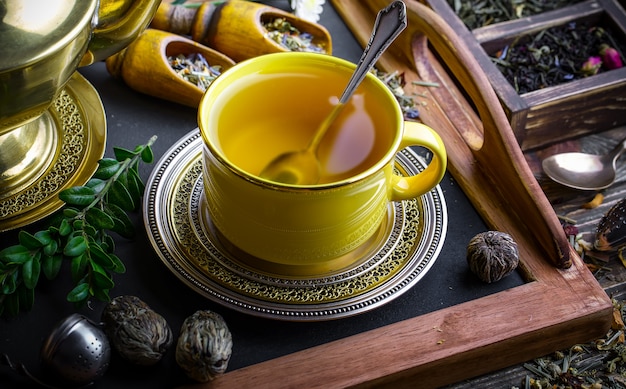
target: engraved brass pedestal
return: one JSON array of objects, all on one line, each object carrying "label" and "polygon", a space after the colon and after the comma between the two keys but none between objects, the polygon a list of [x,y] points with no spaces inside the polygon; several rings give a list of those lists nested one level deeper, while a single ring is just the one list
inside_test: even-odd
[{"label": "engraved brass pedestal", "polygon": [[62,206],[57,193],[68,187],[84,184],[91,176],[104,152],[106,125],[103,107],[96,91],[75,69],[104,59],[128,45],[146,28],[159,5],[160,0],[49,0],[42,2],[35,0],[0,0],[0,109],[0,231],[16,228],[45,217]]}]

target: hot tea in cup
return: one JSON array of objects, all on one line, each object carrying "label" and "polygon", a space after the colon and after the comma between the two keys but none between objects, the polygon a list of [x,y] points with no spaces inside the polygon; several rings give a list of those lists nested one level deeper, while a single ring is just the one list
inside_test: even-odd
[{"label": "hot tea in cup", "polygon": [[[203,153],[205,196],[210,219],[223,238],[240,250],[259,260],[285,266],[286,273],[302,273],[291,268],[302,266],[326,271],[350,265],[337,260],[361,245],[374,234],[387,214],[389,202],[415,198],[429,191],[439,183],[446,170],[446,152],[440,137],[431,128],[419,123],[404,121],[400,107],[387,86],[370,73],[335,120],[321,142],[316,153],[322,172],[320,180],[313,185],[294,185],[271,181],[258,176],[265,166],[282,153],[305,149],[317,128],[335,105],[355,67],[353,63],[327,55],[295,52],[264,55],[242,62],[225,72],[208,88],[199,105],[198,120],[204,144]],[[433,158],[425,169],[415,176],[403,177],[393,173],[395,153],[407,146],[421,146],[431,150]]]}]

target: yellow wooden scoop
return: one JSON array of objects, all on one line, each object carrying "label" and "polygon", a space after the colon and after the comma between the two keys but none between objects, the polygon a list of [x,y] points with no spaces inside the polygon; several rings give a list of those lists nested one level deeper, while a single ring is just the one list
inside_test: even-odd
[{"label": "yellow wooden scoop", "polygon": [[114,77],[122,79],[128,86],[137,91],[153,96],[196,108],[205,90],[178,75],[171,65],[167,57],[175,57],[181,54],[185,56],[201,54],[210,66],[218,66],[222,72],[236,64],[233,60],[221,53],[187,38],[168,32],[152,29],[146,29],[138,38],[125,49],[106,59],[106,68]]},{"label": "yellow wooden scoop", "polygon": [[264,25],[278,18],[283,18],[301,33],[311,34],[313,45],[323,48],[325,54],[332,54],[332,44],[329,32],[321,25],[299,18],[292,14],[277,8],[249,1],[232,0],[215,5],[211,2],[205,2],[197,8],[189,8],[179,5],[174,5],[163,2],[159,7],[149,27],[178,34],[191,36],[193,40],[220,51],[237,62],[260,55],[274,52],[295,51],[286,48],[269,37],[268,32]]}]

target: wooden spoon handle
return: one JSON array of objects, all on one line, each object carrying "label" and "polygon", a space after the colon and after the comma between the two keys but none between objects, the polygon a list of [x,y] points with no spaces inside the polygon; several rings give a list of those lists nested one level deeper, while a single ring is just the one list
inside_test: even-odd
[{"label": "wooden spoon handle", "polygon": [[322,47],[327,54],[332,54],[332,42],[329,32],[322,26],[297,17],[290,13],[277,8],[249,1],[232,0],[215,5],[211,2],[205,2],[197,8],[187,8],[183,6],[164,3],[160,5],[150,27],[183,35],[189,35],[195,41],[221,52],[237,62],[263,54],[290,51],[269,38],[263,23],[279,18],[283,18],[302,33],[310,33],[313,37],[313,43]]},{"label": "wooden spoon handle", "polygon": [[216,7],[212,2],[205,2],[197,8],[190,8],[179,5],[175,5],[168,3],[162,2],[159,6],[153,19],[149,27],[182,35],[191,35],[194,31],[198,36],[206,34],[206,30],[210,24]]}]

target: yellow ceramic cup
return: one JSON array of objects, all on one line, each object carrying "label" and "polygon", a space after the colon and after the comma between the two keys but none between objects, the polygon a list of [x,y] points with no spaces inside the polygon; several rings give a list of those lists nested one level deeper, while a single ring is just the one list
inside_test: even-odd
[{"label": "yellow ceramic cup", "polygon": [[[222,237],[253,261],[252,265],[267,263],[272,270],[298,275],[336,270],[347,265],[346,256],[373,236],[387,216],[389,202],[415,198],[429,191],[439,183],[445,173],[447,157],[443,142],[436,132],[422,124],[404,121],[401,109],[387,86],[373,75],[369,73],[322,141],[317,152],[324,173],[319,184],[298,186],[272,182],[261,178],[257,175],[272,159],[283,152],[304,149],[318,126],[336,103],[355,67],[352,63],[329,55],[289,52],[265,55],[241,62],[218,77],[203,96],[199,106],[198,121],[203,139],[203,176],[206,201],[210,220]],[[427,167],[416,176],[402,177],[393,173],[395,154],[407,146],[424,146],[434,155]]]}]

